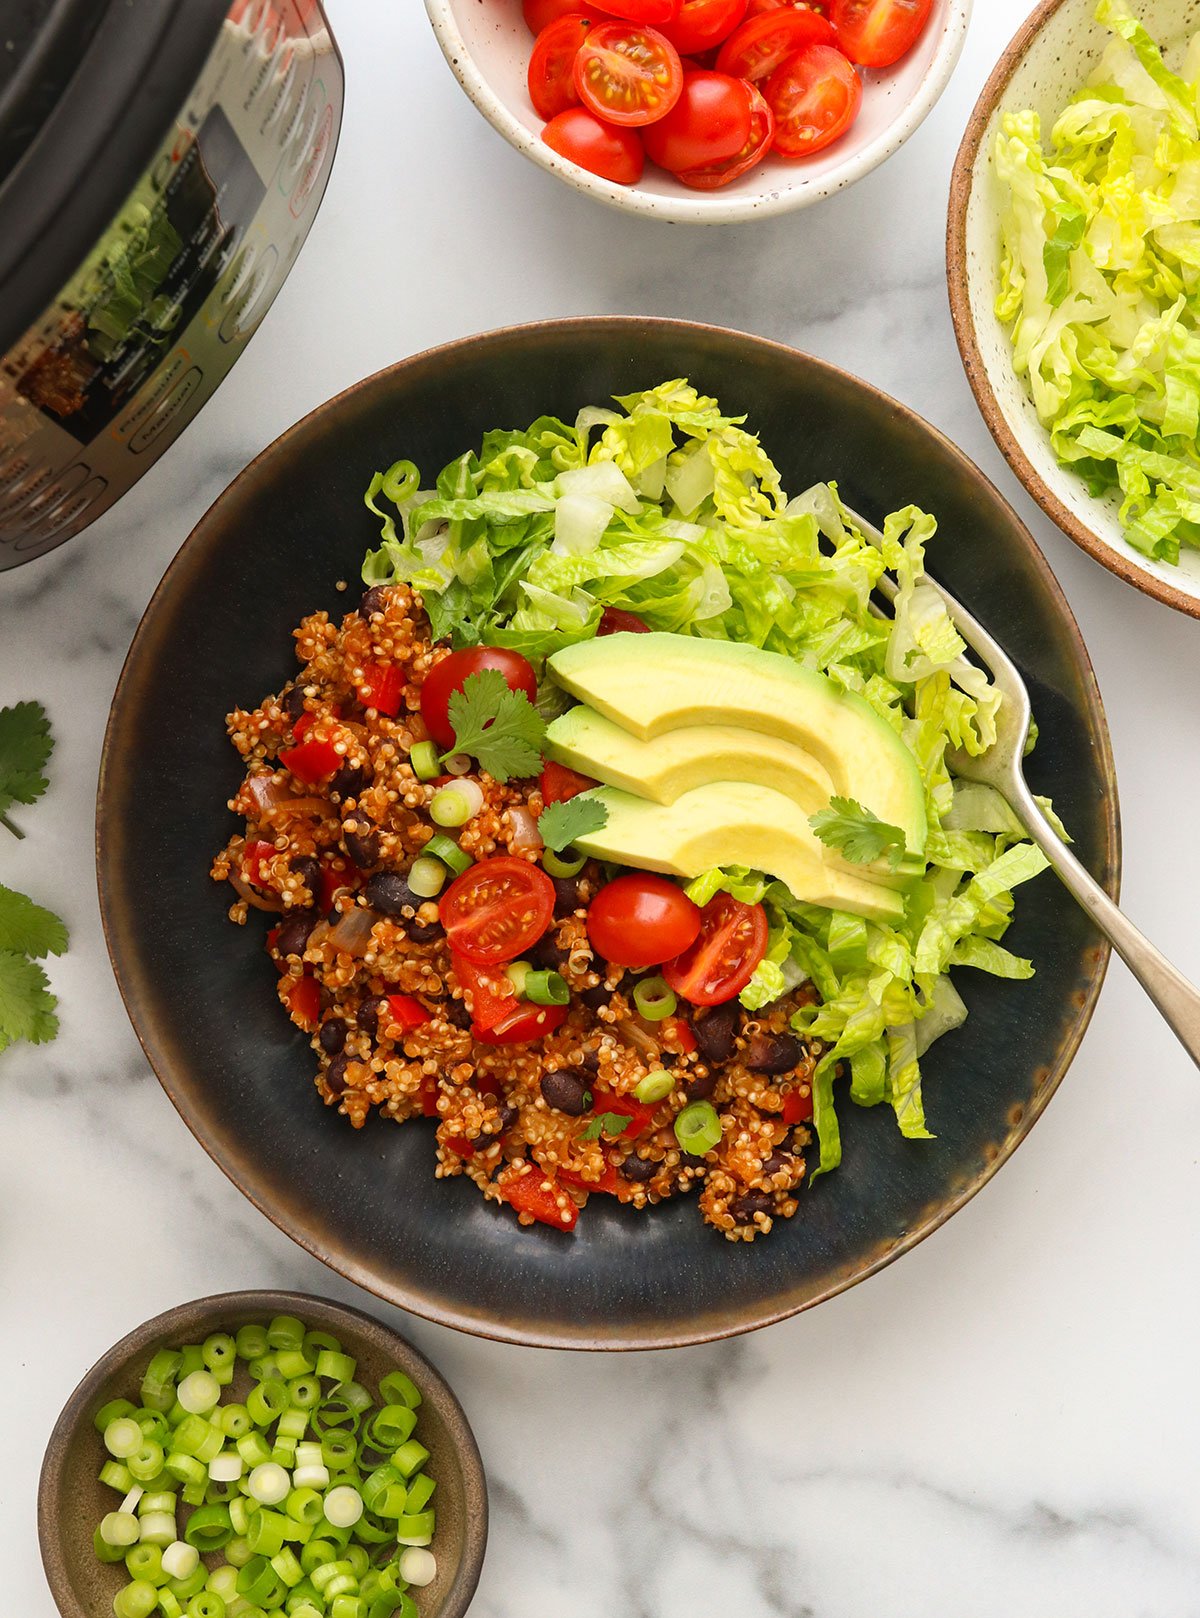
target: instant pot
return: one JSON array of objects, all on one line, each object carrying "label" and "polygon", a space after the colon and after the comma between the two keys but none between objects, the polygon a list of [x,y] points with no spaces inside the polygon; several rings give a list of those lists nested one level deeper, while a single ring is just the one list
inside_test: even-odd
[{"label": "instant pot", "polygon": [[341,59],[319,0],[0,0],[0,571],[61,545],[113,504],[172,443],[229,371],[274,299],[309,231],[326,186],[340,129],[344,85]]}]

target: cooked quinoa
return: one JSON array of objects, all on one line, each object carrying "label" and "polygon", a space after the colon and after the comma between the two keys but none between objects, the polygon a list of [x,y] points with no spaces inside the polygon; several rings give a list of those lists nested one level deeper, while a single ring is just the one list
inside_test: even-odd
[{"label": "cooked quinoa", "polygon": [[[294,633],[300,673],[281,693],[228,716],[228,731],[247,773],[229,808],[246,823],[214,860],[211,875],[237,889],[229,918],[244,925],[252,908],[273,919],[267,938],[283,1007],[311,1041],[320,1098],[360,1129],[373,1109],[396,1122],[436,1117],[437,1177],[467,1174],[490,1200],[515,1205],[521,1222],[573,1227],[591,1192],[610,1194],[640,1209],[694,1189],[704,1219],[731,1240],[750,1240],[796,1212],[812,1111],[811,1078],[822,1049],[791,1032],[790,1019],[812,991],[806,986],[757,1013],[745,1014],[736,1001],[707,1010],[679,1005],[679,1015],[652,1023],[639,1016],[631,994],[639,975],[595,957],[587,935],[586,906],[613,872],[591,861],[575,877],[555,879],[554,919],[532,953],[534,966],[560,972],[572,991],[565,1021],[531,1044],[488,1045],[473,1037],[473,990],[459,982],[436,902],[414,895],[403,878],[438,829],[427,812],[437,785],[417,779],[408,756],[429,735],[420,712],[421,683],[449,648],[432,642],[421,599],[405,585],[371,588],[338,627],[323,611],[305,618]],[[475,861],[503,853],[538,863],[527,826],[544,808],[538,780],[500,782],[476,771],[484,806],[457,834],[462,850]],[[721,1141],[702,1158],[683,1153],[672,1125],[683,1108],[700,1098],[710,1101],[720,1119]],[[331,745],[340,763],[327,778],[307,786],[278,761],[301,740]],[[397,669],[403,686],[395,718],[358,700],[367,669]],[[635,1100],[636,1085],[659,1069],[674,1080],[670,1094],[652,1106]],[[500,967],[489,988],[517,998]]]}]

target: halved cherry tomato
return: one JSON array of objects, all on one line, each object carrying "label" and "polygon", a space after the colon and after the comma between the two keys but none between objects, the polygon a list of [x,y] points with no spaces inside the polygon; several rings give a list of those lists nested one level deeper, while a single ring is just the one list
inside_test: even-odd
[{"label": "halved cherry tomato", "polygon": [[716,47],[738,26],[745,14],[749,0],[683,0],[677,18],[672,22],[660,25],[662,31],[682,56],[694,55]]},{"label": "halved cherry tomato", "polygon": [[553,882],[543,870],[518,857],[498,856],[480,861],[454,880],[439,901],[439,916],[452,949],[469,961],[482,966],[500,965],[516,959],[543,937],[553,917],[555,894]]},{"label": "halved cherry tomato", "polygon": [[535,109],[543,119],[550,120],[568,108],[578,104],[579,96],[574,84],[573,69],[578,50],[595,24],[595,19],[581,10],[564,16],[551,23],[539,34],[530,59],[527,78],[529,93]]},{"label": "halved cherry tomato", "polygon": [[578,1210],[568,1196],[563,1198],[564,1206],[560,1208],[553,1177],[549,1176],[533,1163],[526,1172],[503,1182],[500,1187],[502,1196],[516,1211],[530,1214],[536,1221],[563,1230],[573,1230],[578,1220]]},{"label": "halved cherry tomato", "polygon": [[827,9],[826,0],[749,0],[747,16],[754,17],[770,12],[786,9],[816,11],[825,16]]},{"label": "halved cherry tomato", "polygon": [[556,1177],[560,1182],[587,1193],[602,1193],[614,1195],[618,1192],[619,1183],[616,1169],[610,1164],[606,1164],[605,1170],[599,1181],[584,1179],[581,1174],[566,1168],[558,1168]]},{"label": "halved cherry tomato", "polygon": [[731,1000],[744,989],[767,950],[769,928],[766,914],[761,905],[746,905],[722,890],[703,908],[700,934],[690,948],[663,967],[663,977],[675,993],[695,1005],[719,1005]]},{"label": "halved cherry tomato", "polygon": [[298,746],[280,752],[279,761],[296,779],[307,785],[317,784],[337,771],[344,761],[329,741],[315,740],[301,742]]},{"label": "halved cherry tomato", "polygon": [[747,20],[724,44],[717,59],[718,71],[754,81],[765,79],[791,56],[813,44],[822,44],[837,48],[838,39],[832,25],[816,12],[787,9],[776,11]]},{"label": "halved cherry tomato", "polygon": [[295,981],[286,994],[288,1007],[294,1020],[307,1029],[315,1029],[320,1013],[320,987],[315,977],[306,975]]},{"label": "halved cherry tomato", "polygon": [[651,633],[650,626],[635,613],[612,607],[605,607],[596,632],[597,638],[618,633]]},{"label": "halved cherry tomato", "polygon": [[637,132],[631,129],[618,129],[598,118],[582,107],[573,107],[559,114],[546,125],[541,136],[543,142],[560,156],[584,169],[616,184],[633,185],[639,181],[644,171],[645,153]]},{"label": "halved cherry tomato", "polygon": [[542,1006],[522,1002],[493,1026],[486,1029],[473,1025],[471,1034],[480,1043],[492,1045],[526,1044],[541,1038],[557,1029],[566,1020],[567,1008],[562,1006]]},{"label": "halved cherry tomato", "polygon": [[430,1021],[431,1015],[416,997],[404,993],[385,996],[388,1009],[387,1020],[400,1026],[403,1032],[408,1032]]},{"label": "halved cherry tomato", "polygon": [[733,157],[702,167],[678,171],[675,177],[682,183],[697,190],[715,190],[733,181],[749,171],[765,158],[772,146],[775,129],[774,115],[758,88],[747,81],[750,93],[752,119],[751,134],[745,147]]},{"label": "halved cherry tomato", "polygon": [[546,27],[566,15],[584,10],[611,14],[606,0],[604,4],[596,4],[591,0],[585,0],[585,4],[581,4],[581,0],[524,0],[523,12],[526,23],[534,35],[540,35]]},{"label": "halved cherry tomato", "polygon": [[701,930],[701,911],[674,882],[653,873],[635,872],[618,878],[601,889],[588,908],[586,925],[590,941],[599,955],[613,964],[639,970],[671,960],[689,947]]},{"label": "halved cherry tomato", "polygon": [[549,759],[543,769],[540,782],[542,799],[545,806],[566,801],[598,785],[597,781]]},{"label": "halved cherry tomato", "polygon": [[617,127],[647,126],[665,117],[680,98],[685,77],[680,57],[672,44],[655,29],[614,22],[592,28],[577,54],[574,67],[575,86],[582,104],[598,117]]},{"label": "halved cherry tomato", "polygon": [[807,1096],[802,1095],[798,1089],[792,1089],[785,1097],[781,1115],[784,1123],[790,1126],[812,1119],[814,1113],[814,1101],[811,1089]]},{"label": "halved cherry tomato", "polygon": [[640,24],[657,24],[673,21],[679,13],[681,0],[604,0],[604,9],[616,16]]},{"label": "halved cherry tomato", "polygon": [[694,169],[730,158],[742,151],[751,136],[752,118],[748,85],[740,79],[707,70],[692,70],[686,74],[682,95],[670,113],[645,131],[646,152],[652,161],[671,172]]},{"label": "halved cherry tomato", "polygon": [[469,1009],[472,1016],[473,1030],[486,1029],[496,1025],[513,1010],[515,1003],[515,990],[501,969],[490,973],[451,950],[452,965],[460,987],[469,995]]},{"label": "halved cherry tomato", "polygon": [[452,652],[436,664],[426,676],[421,689],[421,714],[432,738],[441,748],[452,748],[455,742],[454,730],[449,718],[449,700],[454,693],[461,690],[469,676],[491,669],[498,670],[503,675],[511,691],[523,691],[532,703],[538,694],[536,677],[529,661],[515,651],[485,646],[478,646]]},{"label": "halved cherry tomato", "polygon": [[808,157],[839,139],[854,122],[862,105],[863,91],[862,81],[842,51],[823,45],[814,45],[786,61],[768,80],[762,91],[776,119],[775,150],[787,158]]},{"label": "halved cherry tomato", "polygon": [[878,69],[894,64],[914,46],[926,25],[932,10],[933,0],[832,0],[831,17],[840,45],[853,62]]}]

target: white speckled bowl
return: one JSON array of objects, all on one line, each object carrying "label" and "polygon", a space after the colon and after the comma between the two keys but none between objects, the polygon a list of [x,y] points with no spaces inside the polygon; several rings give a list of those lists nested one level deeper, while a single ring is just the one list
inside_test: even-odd
[{"label": "white speckled bowl", "polygon": [[808,206],[856,182],[896,152],[921,124],[944,91],[962,50],[973,0],[936,0],[928,28],[912,52],[892,69],[865,73],[866,92],[861,116],[843,139],[809,161],[790,162],[772,156],[730,186],[711,194],[692,191],[649,163],[641,183],[631,188],[610,183],[562,159],[540,141],[542,123],[529,100],[525,79],[533,40],[522,18],[521,0],[424,0],[445,57],[476,107],[517,150],[582,193],[626,211],[677,222],[718,223],[760,218]]},{"label": "white speckled bowl", "polygon": [[[952,183],[948,232],[948,276],[955,330],[971,387],[995,441],[1028,491],[1064,532],[1105,567],[1135,587],[1185,613],[1200,618],[1200,553],[1186,553],[1177,567],[1147,559],[1124,540],[1118,514],[1119,498],[1094,498],[1080,477],[1058,465],[1047,433],[1014,370],[1010,339],[995,313],[1000,257],[1000,196],[991,153],[1001,116],[1030,106],[1039,112],[1047,131],[1069,97],[1084,82],[1111,35],[1094,21],[1095,0],[1044,0],[1009,46],[980,97],[960,150]],[[1136,8],[1175,66],[1188,38],[1200,25],[1200,0],[1140,0]]]}]

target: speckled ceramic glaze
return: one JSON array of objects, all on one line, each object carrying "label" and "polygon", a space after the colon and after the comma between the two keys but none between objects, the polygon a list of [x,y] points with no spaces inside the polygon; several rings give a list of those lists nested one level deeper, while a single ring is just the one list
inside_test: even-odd
[{"label": "speckled ceramic glaze", "polygon": [[[1045,0],[1016,36],[984,89],[960,149],[952,185],[948,232],[948,274],[955,329],[970,383],[994,438],[1026,488],[1064,532],[1112,573],[1181,611],[1200,618],[1200,552],[1185,553],[1178,566],[1151,561],[1126,542],[1119,521],[1119,497],[1095,498],[1077,475],[1058,465],[1050,440],[1014,368],[1010,338],[994,311],[999,288],[1001,191],[992,159],[996,133],[1003,115],[1026,108],[1037,110],[1047,133],[1073,92],[1082,86],[1112,35],[1095,21],[1096,0]],[[1138,14],[1176,67],[1188,38],[1200,25],[1200,0],[1139,0]]]},{"label": "speckled ceramic glaze", "polygon": [[477,1586],[487,1541],[488,1503],[485,1476],[475,1439],[453,1391],[414,1346],[377,1320],[345,1306],[299,1293],[248,1291],[206,1298],[182,1305],[139,1326],[106,1353],[84,1377],[62,1411],[47,1447],[39,1485],[38,1526],[45,1574],[62,1618],[111,1618],[113,1596],[129,1578],[122,1564],[102,1566],[93,1555],[92,1536],[104,1513],[115,1508],[113,1491],[99,1482],[98,1473],[106,1457],[92,1421],[97,1410],[113,1398],[136,1398],[140,1377],[155,1351],[286,1313],[337,1336],[359,1365],[359,1379],[372,1388],[393,1368],[410,1374],[423,1393],[419,1435],[430,1451],[429,1473],[437,1480],[436,1578],[420,1595],[421,1618],[464,1618]]},{"label": "speckled ceramic glaze", "polygon": [[532,40],[522,16],[521,0],[424,0],[445,57],[476,107],[517,150],[579,191],[609,205],[645,215],[678,222],[721,223],[764,217],[808,206],[856,182],[894,154],[922,123],[945,89],[962,50],[973,0],[936,0],[926,33],[906,58],[888,70],[865,72],[866,91],[860,116],[846,137],[812,159],[797,163],[772,156],[739,180],[712,194],[692,191],[649,163],[642,181],[631,188],[610,183],[557,156],[539,139],[543,123],[529,100],[526,80]]}]

